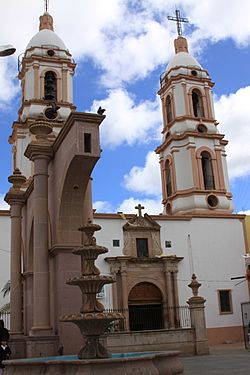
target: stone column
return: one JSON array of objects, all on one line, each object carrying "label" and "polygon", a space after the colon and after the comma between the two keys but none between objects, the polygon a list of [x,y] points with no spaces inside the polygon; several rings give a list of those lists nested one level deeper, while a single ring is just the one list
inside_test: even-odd
[{"label": "stone column", "polygon": [[193,295],[187,302],[189,306],[191,319],[191,325],[195,330],[195,347],[197,355],[209,354],[209,350],[208,343],[206,327],[205,314],[204,310],[205,308],[205,304],[206,300],[202,297],[198,295],[198,290],[201,285],[197,280],[195,274],[193,274],[191,283],[188,286],[192,289]]},{"label": "stone column", "polygon": [[169,328],[175,328],[174,315],[174,306],[173,289],[171,273],[171,267],[166,263],[164,263],[165,268],[164,270],[167,293],[168,306],[167,306],[169,314],[168,313],[169,319]]},{"label": "stone column", "polygon": [[50,133],[52,129],[51,125],[44,121],[38,121],[30,125],[30,131],[36,135],[37,140],[30,143],[25,152],[25,156],[34,162],[34,244],[33,267],[33,321],[32,334],[39,335],[48,334],[51,329],[50,320],[50,307],[49,284],[49,263],[48,240],[48,164],[53,153],[51,143],[46,139],[46,135]]},{"label": "stone column", "polygon": [[20,189],[22,185],[26,180],[19,170],[15,169],[14,173],[7,179],[14,185],[12,186],[4,199],[10,204],[11,210],[10,218],[11,216],[11,285],[10,302],[11,306],[10,325],[11,335],[18,335],[23,334],[23,319],[22,312],[23,308],[22,299],[23,292],[22,287],[21,260],[21,251],[22,237],[21,233],[22,207],[25,201],[24,192]]},{"label": "stone column", "polygon": [[122,264],[121,267],[121,274],[122,292],[122,301],[123,307],[124,321],[124,325],[125,331],[129,331],[129,317],[128,304],[128,300],[127,281],[127,277],[126,264]]}]

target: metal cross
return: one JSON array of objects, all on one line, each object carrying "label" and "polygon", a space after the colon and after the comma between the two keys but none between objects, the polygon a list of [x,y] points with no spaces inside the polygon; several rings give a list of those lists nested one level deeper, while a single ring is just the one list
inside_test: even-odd
[{"label": "metal cross", "polygon": [[187,18],[184,18],[180,16],[180,11],[176,9],[175,11],[176,17],[168,16],[168,20],[176,21],[177,25],[177,32],[180,37],[182,34],[182,30],[181,25],[182,21],[183,23],[187,23],[189,22]]},{"label": "metal cross", "polygon": [[139,217],[142,217],[142,211],[145,207],[140,204],[138,204],[138,205],[134,208],[139,210],[138,211]]},{"label": "metal cross", "polygon": [[45,4],[45,12],[48,12],[49,4],[49,0],[44,0]]}]

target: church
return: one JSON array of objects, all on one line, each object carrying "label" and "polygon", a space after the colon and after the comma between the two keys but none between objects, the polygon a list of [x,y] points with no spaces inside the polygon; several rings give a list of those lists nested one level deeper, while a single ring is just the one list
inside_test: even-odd
[{"label": "church", "polygon": [[[137,214],[122,213],[98,213],[92,208],[91,174],[100,156],[99,128],[106,117],[101,113],[89,113],[77,112],[73,99],[73,77],[76,65],[69,51],[59,36],[54,32],[53,17],[46,11],[40,18],[39,32],[32,37],[19,64],[19,78],[22,89],[21,105],[9,140],[12,146],[13,172],[8,179],[12,186],[4,199],[10,204],[11,246],[11,331],[12,342],[23,356],[43,355],[45,344],[50,354],[55,354],[58,347],[63,347],[66,354],[74,350],[74,343],[80,340],[80,334],[75,328],[60,321],[61,315],[74,313],[79,307],[81,300],[80,292],[66,283],[67,279],[78,275],[80,271],[80,260],[72,254],[72,250],[81,244],[82,239],[78,228],[91,220],[102,228],[96,235],[97,243],[108,248],[108,253],[99,257],[97,264],[102,274],[115,276],[117,283],[106,285],[97,296],[106,309],[123,311],[124,322],[113,330],[125,332],[139,332],[165,330],[169,332],[184,327],[183,315],[191,292],[188,286],[194,273],[201,285],[199,293],[205,300],[205,311],[208,343],[212,345],[232,341],[242,341],[241,303],[250,300],[247,282],[237,285],[231,278],[245,273],[244,254],[248,252],[244,216],[233,213],[232,195],[230,191],[225,148],[227,143],[220,131],[215,117],[212,92],[213,83],[207,71],[189,53],[187,40],[180,33],[174,42],[175,54],[160,77],[159,94],[162,104],[162,141],[155,151],[159,156],[159,165],[161,172],[163,213],[159,215],[147,215],[147,208],[138,203],[136,207]],[[10,217],[2,215],[0,219],[6,222]]]}]

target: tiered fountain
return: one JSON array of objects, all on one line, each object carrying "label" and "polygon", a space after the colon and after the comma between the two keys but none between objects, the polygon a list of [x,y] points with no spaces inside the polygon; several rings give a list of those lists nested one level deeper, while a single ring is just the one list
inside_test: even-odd
[{"label": "tiered fountain", "polygon": [[84,345],[80,350],[78,357],[74,356],[67,356],[23,359],[19,360],[10,360],[5,362],[6,366],[5,371],[6,375],[25,375],[29,374],[36,375],[55,375],[64,373],[74,375],[153,375],[178,375],[183,374],[183,367],[176,351],[161,352],[133,353],[125,353],[109,355],[108,351],[100,342],[100,338],[111,323],[116,320],[123,319],[122,314],[111,312],[105,312],[104,307],[97,299],[97,295],[105,284],[109,284],[115,282],[114,277],[101,275],[99,270],[95,265],[95,261],[99,255],[108,252],[107,248],[97,245],[93,235],[95,231],[100,230],[101,226],[90,223],[78,229],[82,232],[83,245],[74,249],[73,254],[81,256],[81,276],[67,280],[67,284],[72,285],[77,285],[81,290],[83,298],[82,305],[78,314],[68,315],[61,317],[61,322],[72,322],[78,326],[82,334],[85,341]]},{"label": "tiered fountain", "polygon": [[115,277],[111,276],[100,275],[100,271],[95,265],[95,261],[101,253],[102,254],[109,252],[107,248],[96,244],[96,240],[94,236],[94,232],[100,230],[101,226],[89,222],[88,224],[78,229],[82,232],[83,246],[73,249],[73,254],[81,256],[81,276],[67,280],[67,284],[79,286],[82,294],[82,305],[78,314],[74,315],[66,315],[59,319],[63,322],[72,322],[78,326],[85,341],[85,345],[81,349],[78,355],[78,359],[105,358],[109,357],[109,354],[107,350],[100,342],[100,336],[104,334],[110,323],[116,320],[123,319],[122,313],[112,312],[105,312],[104,307],[97,299],[97,293],[100,293],[104,285],[116,282],[115,281]]}]

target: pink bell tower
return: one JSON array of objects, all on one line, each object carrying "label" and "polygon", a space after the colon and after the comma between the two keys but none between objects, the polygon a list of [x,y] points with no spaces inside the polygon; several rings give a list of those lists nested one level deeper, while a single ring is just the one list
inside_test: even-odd
[{"label": "pink bell tower", "polygon": [[178,37],[174,40],[175,54],[170,61],[166,70],[161,77],[159,94],[162,102],[163,122],[163,136],[162,143],[156,150],[160,157],[164,213],[169,215],[186,214],[228,214],[233,211],[232,198],[229,188],[229,183],[225,150],[226,141],[223,134],[220,134],[217,128],[218,123],[215,119],[212,92],[213,84],[207,71],[189,54],[187,41],[178,30]]}]

